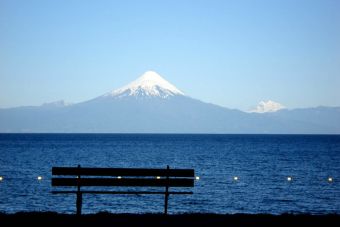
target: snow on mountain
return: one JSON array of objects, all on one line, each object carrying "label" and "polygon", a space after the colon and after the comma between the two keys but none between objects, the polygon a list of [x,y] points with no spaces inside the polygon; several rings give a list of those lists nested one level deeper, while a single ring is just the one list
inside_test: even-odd
[{"label": "snow on mountain", "polygon": [[163,78],[157,73],[153,71],[147,71],[140,77],[134,81],[123,87],[112,91],[102,96],[105,97],[113,97],[120,98],[129,96],[133,96],[138,98],[149,97],[154,97],[167,98],[171,96],[180,95],[184,95],[184,93],[182,92],[169,82]]},{"label": "snow on mountain", "polygon": [[251,112],[258,113],[275,112],[277,111],[285,108],[286,107],[281,104],[280,103],[269,100],[267,101],[263,101],[259,102],[259,103],[255,109],[248,111]]}]

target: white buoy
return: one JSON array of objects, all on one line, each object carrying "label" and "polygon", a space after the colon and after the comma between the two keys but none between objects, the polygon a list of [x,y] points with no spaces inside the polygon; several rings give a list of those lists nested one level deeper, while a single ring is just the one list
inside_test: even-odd
[{"label": "white buoy", "polygon": [[44,178],[42,176],[38,176],[37,179],[39,181],[40,181]]},{"label": "white buoy", "polygon": [[198,181],[200,178],[201,177],[197,176],[194,178]]},{"label": "white buoy", "polygon": [[287,177],[287,181],[292,181],[292,177],[288,176],[290,177]]},{"label": "white buoy", "polygon": [[236,176],[233,177],[234,181],[238,181],[239,178]]},{"label": "white buoy", "polygon": [[328,180],[328,182],[333,182],[333,178],[331,177],[329,177]]},{"label": "white buoy", "polygon": [[0,177],[0,181],[3,181],[4,178],[1,176]]}]

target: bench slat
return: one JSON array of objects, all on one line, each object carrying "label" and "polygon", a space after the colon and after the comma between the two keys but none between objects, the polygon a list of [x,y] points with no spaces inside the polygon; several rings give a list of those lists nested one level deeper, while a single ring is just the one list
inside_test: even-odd
[{"label": "bench slat", "polygon": [[88,176],[160,176],[181,177],[194,177],[194,169],[156,169],[134,168],[93,168],[61,167],[52,167],[52,175],[56,175],[75,176],[79,175]]},{"label": "bench slat", "polygon": [[[150,191],[96,191],[82,190],[81,193],[84,194],[130,194],[134,195],[151,194],[160,194],[164,195],[165,194],[164,190],[163,192],[157,191],[154,192]],[[79,193],[76,191],[52,191],[52,194],[74,194]],[[193,194],[193,192],[168,192],[168,194],[180,195]]]},{"label": "bench slat", "polygon": [[52,186],[109,186],[138,186],[161,187],[166,187],[164,186],[173,187],[194,187],[194,180],[186,178],[166,179],[158,179],[136,178],[125,178],[120,179],[110,178],[79,178],[81,179],[75,178],[52,178]]}]

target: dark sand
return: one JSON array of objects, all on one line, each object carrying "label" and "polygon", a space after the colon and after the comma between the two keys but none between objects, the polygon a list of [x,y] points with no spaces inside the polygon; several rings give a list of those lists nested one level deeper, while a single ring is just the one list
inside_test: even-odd
[{"label": "dark sand", "polygon": [[264,214],[257,215],[245,214],[224,215],[220,214],[201,214],[197,213],[189,214],[180,214],[164,216],[163,214],[119,214],[103,213],[82,215],[80,218],[75,215],[61,214],[50,212],[22,212],[14,214],[8,214],[0,213],[0,227],[15,226],[58,226],[62,227],[69,226],[173,226],[177,227],[184,226],[206,226],[210,227],[215,226],[285,226],[289,227],[292,226],[333,226],[340,227],[340,215],[313,215],[303,214],[297,215],[285,214],[276,216]]}]

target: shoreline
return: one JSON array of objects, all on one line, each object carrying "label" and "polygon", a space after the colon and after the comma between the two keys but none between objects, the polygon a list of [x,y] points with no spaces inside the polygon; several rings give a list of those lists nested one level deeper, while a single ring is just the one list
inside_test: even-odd
[{"label": "shoreline", "polygon": [[210,226],[271,226],[340,226],[340,214],[315,215],[309,214],[283,214],[279,215],[267,214],[225,214],[203,213],[194,213],[172,214],[165,216],[160,213],[131,214],[123,213],[114,213],[102,212],[94,214],[84,214],[79,217],[74,214],[66,214],[54,212],[19,212],[14,214],[0,213],[0,220],[1,226],[84,226],[177,226]]}]

